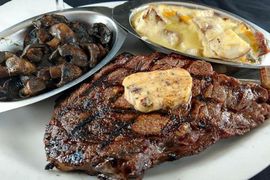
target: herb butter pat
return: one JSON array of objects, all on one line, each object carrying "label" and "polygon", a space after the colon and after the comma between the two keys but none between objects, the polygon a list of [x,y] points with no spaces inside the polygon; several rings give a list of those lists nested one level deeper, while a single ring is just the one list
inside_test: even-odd
[{"label": "herb butter pat", "polygon": [[127,101],[134,106],[135,109],[142,112],[149,112],[162,109],[172,109],[177,107],[182,104],[185,104],[189,102],[191,96],[192,84],[192,78],[189,73],[189,72],[184,69],[180,68],[175,68],[167,70],[159,70],[148,72],[141,72],[132,74],[128,76],[124,79],[122,84],[125,89],[124,96]]}]

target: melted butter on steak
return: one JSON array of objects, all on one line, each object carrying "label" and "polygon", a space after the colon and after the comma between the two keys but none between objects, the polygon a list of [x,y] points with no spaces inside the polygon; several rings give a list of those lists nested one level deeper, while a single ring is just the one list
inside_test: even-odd
[{"label": "melted butter on steak", "polygon": [[127,101],[134,106],[135,109],[142,112],[149,112],[158,110],[163,109],[172,109],[178,107],[179,105],[188,103],[190,99],[192,90],[192,78],[188,71],[184,69],[180,68],[172,68],[174,69],[163,70],[159,70],[148,72],[141,72],[132,74],[126,77],[123,81],[123,85],[125,89],[124,96]]}]

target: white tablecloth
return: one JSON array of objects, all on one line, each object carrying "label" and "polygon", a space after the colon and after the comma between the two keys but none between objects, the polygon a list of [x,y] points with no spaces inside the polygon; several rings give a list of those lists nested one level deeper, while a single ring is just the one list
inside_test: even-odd
[{"label": "white tablecloth", "polygon": [[[1,19],[0,20],[0,31],[2,31],[7,28],[17,23],[34,16],[51,11],[57,10],[56,9],[56,4],[55,0],[13,0],[9,2],[8,2],[0,7],[0,15]],[[66,8],[70,8],[70,6],[66,4],[63,6]]]}]

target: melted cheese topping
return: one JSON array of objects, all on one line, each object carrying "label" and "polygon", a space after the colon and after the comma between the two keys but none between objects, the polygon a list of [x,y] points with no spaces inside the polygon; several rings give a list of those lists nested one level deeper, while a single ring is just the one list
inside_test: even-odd
[{"label": "melted cheese topping", "polygon": [[[229,29],[229,30],[226,31],[220,34],[210,41],[209,40],[209,45],[211,49],[212,50],[216,53],[218,57],[221,57],[225,59],[235,59],[240,57],[249,52],[250,48],[249,44],[240,38],[236,33]],[[233,41],[230,40],[233,39]]]},{"label": "melted cheese topping", "polygon": [[141,72],[129,75],[124,79],[122,84],[125,89],[124,96],[127,101],[134,106],[135,109],[142,112],[149,112],[162,109],[175,108],[182,104],[185,104],[189,102],[191,96],[192,82],[192,78],[189,73],[189,72],[184,69],[180,68],[173,68],[175,69],[164,70],[160,70],[149,72]]},{"label": "melted cheese topping", "polygon": [[[136,31],[144,38],[168,48],[178,51],[197,56],[202,56],[204,57],[243,61],[243,59],[247,61],[247,63],[254,62],[258,59],[259,52],[258,45],[255,36],[255,32],[248,27],[239,22],[226,18],[215,15],[213,10],[208,10],[192,9],[184,7],[171,5],[161,5],[151,5],[147,8],[136,13],[133,17],[132,24]],[[222,37],[222,43],[216,43],[219,38]],[[253,59],[248,59],[247,57],[251,58]]]}]

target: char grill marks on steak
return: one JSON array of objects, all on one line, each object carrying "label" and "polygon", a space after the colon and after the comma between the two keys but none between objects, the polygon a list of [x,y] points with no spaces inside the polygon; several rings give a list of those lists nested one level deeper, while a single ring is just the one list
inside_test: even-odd
[{"label": "char grill marks on steak", "polygon": [[[82,85],[56,104],[52,119],[46,129],[44,140],[46,153],[48,161],[59,169],[64,171],[81,170],[104,179],[117,179],[140,178],[146,169],[165,161],[177,159],[186,156],[195,154],[203,150],[220,139],[243,134],[265,121],[270,113],[268,91],[257,84],[247,83],[243,84],[231,77],[214,72],[210,64],[203,61],[194,61],[176,54],[166,55],[157,53],[146,56],[133,56],[129,54],[122,54],[93,77],[91,81]],[[192,99],[189,105],[181,106],[176,109],[166,111],[162,110],[145,114],[137,111],[123,98],[124,89],[121,84],[125,77],[135,72],[168,69],[178,67],[187,69],[193,77]]]}]

